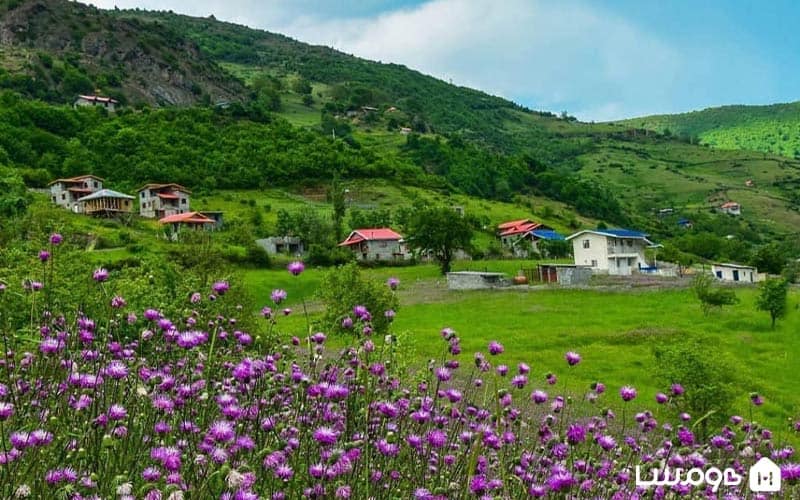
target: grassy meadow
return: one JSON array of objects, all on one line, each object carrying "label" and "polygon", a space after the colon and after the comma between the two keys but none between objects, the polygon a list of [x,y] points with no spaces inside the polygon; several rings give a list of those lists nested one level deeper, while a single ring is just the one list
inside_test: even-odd
[{"label": "grassy meadow", "polygon": [[[474,351],[485,351],[489,341],[497,340],[507,348],[502,361],[510,366],[523,361],[531,365],[534,383],[543,386],[545,373],[554,372],[577,393],[595,381],[603,381],[614,392],[624,385],[634,385],[647,402],[666,387],[657,379],[653,349],[660,344],[702,338],[708,347],[707,355],[732,366],[737,395],[733,408],[739,412],[750,411],[749,392],[759,392],[767,400],[755,416],[784,437],[792,440],[787,421],[800,413],[800,400],[796,393],[800,378],[795,368],[800,349],[800,314],[796,309],[800,295],[797,291],[790,292],[788,315],[771,331],[768,314],[755,310],[756,288],[750,287],[736,288],[741,303],[704,315],[690,289],[629,290],[565,289],[554,287],[476,291],[449,291],[433,265],[364,270],[372,279],[384,281],[392,275],[402,280],[399,291],[401,307],[393,326],[412,367],[423,370],[429,359],[439,359],[444,345],[438,333],[442,327],[452,327],[462,338],[463,363],[471,364]],[[259,304],[267,304],[272,288],[284,288],[290,293],[286,306],[293,309],[292,315],[279,319],[278,330],[287,337],[304,331],[306,324],[302,311],[304,298],[313,322],[321,306],[314,301],[313,293],[322,275],[319,270],[312,269],[295,278],[284,271],[249,271],[244,274],[244,283],[256,296]],[[518,268],[536,265],[517,261],[487,261],[456,264],[455,270],[488,268],[515,274]],[[568,371],[562,357],[569,350],[577,351],[584,359],[580,365]],[[345,345],[350,339],[333,338],[333,345]]]}]

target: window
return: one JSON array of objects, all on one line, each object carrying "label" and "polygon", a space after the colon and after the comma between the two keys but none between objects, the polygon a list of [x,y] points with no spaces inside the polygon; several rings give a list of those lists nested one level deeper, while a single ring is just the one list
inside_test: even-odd
[{"label": "window", "polygon": [[182,199],[181,200],[181,204],[186,205],[187,201],[188,200],[184,198]]},{"label": "window", "polygon": [[145,198],[145,193],[143,190],[140,194],[141,198]]},{"label": "window", "polygon": [[739,272],[738,270],[734,270],[732,271],[733,277],[733,281],[739,281]]},{"label": "window", "polygon": [[62,201],[65,200],[66,200],[66,194],[64,193],[62,193],[61,196]]},{"label": "window", "polygon": [[98,187],[98,183],[96,181],[92,184],[94,184],[94,188],[97,188]]},{"label": "window", "polygon": [[597,260],[592,260],[591,263],[591,267],[597,267]]},{"label": "window", "polygon": [[627,240],[627,243],[628,247],[632,247],[633,245],[633,240]]},{"label": "window", "polygon": [[58,199],[54,196],[52,197],[52,201],[55,203],[57,200]]},{"label": "window", "polygon": [[589,239],[585,239],[584,241],[583,239],[583,248],[585,249],[589,249],[590,247],[590,241]]},{"label": "window", "polygon": [[718,279],[722,279],[723,275],[722,276],[722,271],[718,270],[715,274]]}]

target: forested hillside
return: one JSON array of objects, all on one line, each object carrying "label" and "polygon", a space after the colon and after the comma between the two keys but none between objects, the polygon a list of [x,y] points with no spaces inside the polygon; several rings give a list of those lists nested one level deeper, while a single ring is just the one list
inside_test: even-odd
[{"label": "forested hillside", "polygon": [[[748,244],[791,237],[800,221],[800,198],[795,194],[800,182],[800,164],[792,159],[749,151],[723,151],[693,144],[694,130],[648,131],[649,123],[592,124],[529,109],[476,90],[455,86],[399,65],[373,62],[278,35],[215,20],[139,10],[106,11],[63,0],[0,0],[0,119],[0,163],[17,169],[30,187],[41,187],[54,177],[90,172],[104,176],[117,187],[128,188],[146,181],[177,182],[203,189],[285,187],[328,182],[335,174],[345,179],[381,178],[408,185],[505,201],[531,193],[567,203],[576,213],[618,225],[635,226],[669,238],[687,238],[674,221],[687,216],[716,239],[714,254],[733,255],[728,237],[744,238]],[[73,110],[69,105],[80,92],[96,92],[121,99],[123,105],[115,114],[96,109]],[[730,198],[743,203],[745,216],[735,220],[719,215],[714,208]],[[655,217],[663,208],[673,209],[673,219]],[[693,240],[681,246],[697,254]]]},{"label": "forested hillside", "polygon": [[800,102],[762,106],[745,106],[741,105],[717,107],[687,113],[667,115],[657,115],[625,120],[619,123],[634,127],[650,129],[663,133],[678,135],[700,143],[723,149],[739,149],[767,152],[793,158],[800,158]]}]

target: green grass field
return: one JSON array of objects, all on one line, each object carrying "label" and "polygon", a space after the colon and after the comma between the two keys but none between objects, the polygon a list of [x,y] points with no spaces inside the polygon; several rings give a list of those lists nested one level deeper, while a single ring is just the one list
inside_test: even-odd
[{"label": "green grass field", "polygon": [[[771,331],[768,314],[755,310],[755,288],[736,289],[741,303],[704,316],[690,290],[605,291],[550,288],[543,290],[448,291],[444,280],[432,264],[411,267],[371,269],[364,272],[375,280],[384,281],[390,276],[399,276],[401,307],[392,329],[399,337],[410,364],[422,369],[430,358],[440,358],[444,345],[438,332],[444,327],[454,328],[462,338],[463,363],[471,365],[473,351],[485,351],[489,341],[496,340],[506,345],[506,352],[499,361],[512,366],[523,361],[531,364],[534,384],[543,387],[545,374],[552,371],[573,391],[581,391],[595,380],[605,382],[615,398],[618,388],[629,383],[639,389],[641,399],[652,400],[656,392],[666,390],[655,375],[653,348],[661,342],[703,339],[709,343],[709,356],[726,361],[734,367],[737,396],[734,407],[739,412],[750,411],[749,393],[753,391],[763,394],[767,402],[758,410],[761,420],[788,439],[787,420],[800,414],[800,399],[796,392],[800,378],[795,369],[800,349],[800,338],[796,334],[800,325],[800,314],[795,310],[800,294],[791,291],[789,314]],[[302,309],[302,298],[307,300],[312,321],[320,307],[312,298],[322,273],[313,269],[296,278],[283,271],[250,271],[245,274],[245,285],[259,298],[259,304],[267,304],[272,288],[285,288],[289,293],[288,307],[293,307],[293,314],[280,320],[278,331],[287,336],[302,333],[306,327]],[[471,262],[471,269],[483,267],[515,274],[516,269],[535,264],[513,261]],[[583,355],[582,364],[568,370],[562,356],[571,349]],[[344,346],[350,339],[332,338],[333,345]],[[461,262],[455,269],[468,268]]]}]

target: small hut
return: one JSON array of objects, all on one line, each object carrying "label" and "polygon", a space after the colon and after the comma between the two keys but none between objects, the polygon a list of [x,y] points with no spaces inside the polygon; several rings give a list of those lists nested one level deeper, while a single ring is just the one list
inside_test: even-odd
[{"label": "small hut", "polygon": [[134,197],[129,195],[108,189],[102,189],[89,195],[83,197],[78,200],[82,208],[82,212],[88,215],[99,216],[112,217],[124,214],[131,214]]}]

